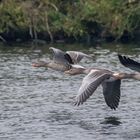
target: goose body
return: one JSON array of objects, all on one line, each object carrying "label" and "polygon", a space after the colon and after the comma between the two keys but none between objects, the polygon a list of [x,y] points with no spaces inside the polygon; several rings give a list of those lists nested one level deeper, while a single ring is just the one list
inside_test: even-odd
[{"label": "goose body", "polygon": [[48,62],[42,61],[38,61],[40,62],[34,63],[31,65],[34,67],[44,67],[52,69],[58,71],[62,71],[63,72],[68,70],[72,68],[72,65],[68,64],[65,64],[52,61]]}]

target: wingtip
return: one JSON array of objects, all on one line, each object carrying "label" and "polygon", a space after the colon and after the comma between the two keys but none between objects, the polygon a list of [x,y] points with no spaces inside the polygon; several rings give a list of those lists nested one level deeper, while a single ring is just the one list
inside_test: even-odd
[{"label": "wingtip", "polygon": [[121,54],[116,54],[119,56],[117,57],[122,57]]},{"label": "wingtip", "polygon": [[75,101],[74,101],[73,105],[76,106],[81,106],[79,105],[83,104],[83,102],[77,100]]},{"label": "wingtip", "polygon": [[119,54],[118,53],[118,57],[121,64],[125,66],[126,65],[127,57],[123,56]]},{"label": "wingtip", "polygon": [[74,102],[73,104],[74,106],[78,106],[80,105],[76,102]]},{"label": "wingtip", "polygon": [[120,61],[124,58],[123,57],[121,54],[118,54],[118,57]]},{"label": "wingtip", "polygon": [[116,110],[118,106],[117,107],[113,106],[109,106],[111,109],[116,111]]}]

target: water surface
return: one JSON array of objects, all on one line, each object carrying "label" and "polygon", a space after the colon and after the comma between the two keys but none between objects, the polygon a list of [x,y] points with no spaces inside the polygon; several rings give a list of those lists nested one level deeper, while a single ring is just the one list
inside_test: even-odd
[{"label": "water surface", "polygon": [[[76,95],[84,75],[71,76],[65,75],[63,73],[43,68],[34,68],[31,66],[32,62],[39,60],[46,60],[46,58],[51,57],[51,54],[47,48],[53,45],[35,46],[31,47],[29,43],[24,45],[2,46],[0,48],[0,119],[0,139],[3,140],[56,140],[78,140],[76,139],[85,140],[94,140],[92,139],[101,140],[110,140],[114,139],[119,140],[139,140],[140,138],[140,86],[140,82],[135,80],[123,80],[121,87],[121,99],[119,107],[116,111],[111,110],[105,103],[102,93],[102,89],[100,86],[88,101],[79,107],[73,107],[73,99]],[[131,57],[140,62],[140,48],[131,45],[122,47],[120,44],[104,45],[100,48],[94,49],[94,48],[76,44],[74,45],[58,44],[54,46],[66,50],[79,50],[93,56],[93,60],[83,59],[81,65],[89,67],[95,67],[106,68],[115,71],[124,71],[130,72],[132,71],[122,66],[118,61],[117,52]]]}]

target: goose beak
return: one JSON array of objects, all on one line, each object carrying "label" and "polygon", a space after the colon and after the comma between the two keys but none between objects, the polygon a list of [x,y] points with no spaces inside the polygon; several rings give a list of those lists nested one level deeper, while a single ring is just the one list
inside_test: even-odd
[{"label": "goose beak", "polygon": [[117,79],[121,79],[124,74],[122,73],[123,74],[119,73],[114,73],[113,76]]},{"label": "goose beak", "polygon": [[64,70],[64,74],[68,75],[69,74],[69,70],[65,71]]},{"label": "goose beak", "polygon": [[36,63],[34,63],[33,62],[32,67],[36,67]]},{"label": "goose beak", "polygon": [[34,64],[33,62],[32,67],[39,67],[39,64],[35,63]]}]

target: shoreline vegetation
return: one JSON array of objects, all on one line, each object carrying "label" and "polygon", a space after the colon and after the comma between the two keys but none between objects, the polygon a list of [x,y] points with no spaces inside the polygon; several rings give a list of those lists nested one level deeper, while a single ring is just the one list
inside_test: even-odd
[{"label": "shoreline vegetation", "polygon": [[47,42],[82,42],[90,44],[104,41],[107,42],[111,42],[115,41],[125,43],[135,42],[139,42],[140,30],[140,0],[0,0],[0,41],[5,43],[10,42],[38,41]]}]

